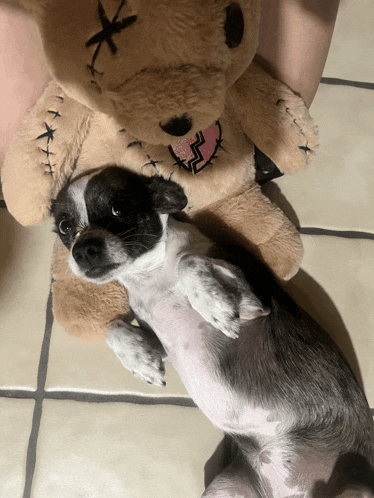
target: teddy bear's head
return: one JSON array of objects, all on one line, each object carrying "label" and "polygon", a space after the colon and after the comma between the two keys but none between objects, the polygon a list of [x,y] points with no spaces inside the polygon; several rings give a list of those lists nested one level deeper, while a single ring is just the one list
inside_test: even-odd
[{"label": "teddy bear's head", "polygon": [[260,0],[23,0],[35,12],[52,74],[68,95],[91,109],[113,116],[121,127],[138,139],[153,144],[171,145],[182,138],[189,138],[213,124],[222,114],[227,90],[247,68],[254,56],[257,43],[260,7]]}]

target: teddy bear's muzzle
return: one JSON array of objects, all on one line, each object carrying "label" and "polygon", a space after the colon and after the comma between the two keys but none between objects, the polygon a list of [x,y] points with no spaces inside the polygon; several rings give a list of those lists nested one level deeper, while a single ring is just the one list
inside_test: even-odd
[{"label": "teddy bear's muzzle", "polygon": [[175,116],[168,120],[159,123],[160,128],[169,135],[173,137],[182,137],[186,135],[191,129],[193,125],[192,119],[188,114],[184,113],[183,115],[179,117]]},{"label": "teddy bear's muzzle", "polygon": [[215,67],[201,68],[187,65],[175,68],[140,72],[132,78],[113,90],[106,92],[113,105],[114,113],[119,125],[136,138],[151,144],[171,145],[181,138],[190,138],[200,131],[206,129],[220,117],[224,108],[226,85],[225,74]]}]

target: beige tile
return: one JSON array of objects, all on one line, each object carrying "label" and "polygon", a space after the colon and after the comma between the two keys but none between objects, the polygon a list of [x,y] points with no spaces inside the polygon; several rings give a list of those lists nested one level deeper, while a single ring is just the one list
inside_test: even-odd
[{"label": "beige tile", "polygon": [[302,266],[303,270],[291,281],[288,287],[294,298],[329,332],[349,359],[352,366],[356,372],[360,374],[370,406],[374,409],[374,310],[373,306],[374,298],[374,241],[362,240],[348,240],[335,237],[315,236],[302,236],[306,254]]},{"label": "beige tile", "polygon": [[0,341],[0,387],[16,387],[28,389],[36,389],[36,378],[41,346],[45,328],[45,314],[50,285],[50,269],[54,236],[51,232],[51,226],[48,222],[42,226],[33,228],[24,228],[17,224],[3,208],[0,212],[0,328],[1,332]]},{"label": "beige tile", "polygon": [[285,208],[287,213],[294,212],[291,216],[292,220],[302,226],[320,227],[327,229],[368,231],[374,234],[374,218],[373,214],[374,198],[374,91],[325,85],[321,85],[311,110],[320,130],[320,147],[307,169],[282,177],[274,182],[280,189],[280,196],[275,187],[265,189],[275,201]]},{"label": "beige tile", "polygon": [[344,79],[369,82],[374,82],[374,59],[373,0],[340,0],[340,6],[330,50],[323,76],[336,77]]},{"label": "beige tile", "polygon": [[135,498],[146,497],[169,498],[197,498],[203,491],[203,467],[221,439],[221,435],[197,409],[159,406],[143,406],[127,404],[96,404],[65,401],[45,401],[44,405],[38,443],[37,461],[32,490],[32,498],[102,498]]},{"label": "beige tile", "polygon": [[0,496],[3,498],[22,498],[25,481],[26,457],[31,428],[34,405],[34,401],[30,400],[23,400],[0,398],[0,476]]},{"label": "beige tile", "polygon": [[105,341],[97,342],[86,342],[67,335],[59,324],[55,323],[52,332],[47,380],[46,385],[47,390],[59,390],[86,391],[98,393],[142,393],[157,396],[189,396],[170,363],[166,365],[166,387],[152,386],[137,379],[125,369]]}]

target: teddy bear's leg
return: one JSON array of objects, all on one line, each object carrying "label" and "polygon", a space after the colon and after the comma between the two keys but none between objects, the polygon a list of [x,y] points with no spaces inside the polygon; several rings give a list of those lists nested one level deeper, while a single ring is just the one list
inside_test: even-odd
[{"label": "teddy bear's leg", "polygon": [[23,225],[34,225],[42,222],[48,216],[51,201],[71,175],[76,165],[76,161],[89,129],[92,112],[84,106],[76,102],[67,96],[56,82],[51,82],[35,105],[30,111],[20,129],[13,138],[5,157],[4,163],[1,169],[2,188],[9,212]]},{"label": "teddy bear's leg", "polygon": [[74,275],[68,265],[68,251],[57,237],[55,248],[53,267],[53,282],[52,286],[53,300],[53,311],[55,319],[62,325],[67,333],[78,338],[90,341],[97,341],[106,339],[107,328],[113,320],[121,318],[131,322],[132,316],[128,303],[127,296],[124,288],[115,282],[99,285],[88,282]]},{"label": "teddy bear's leg", "polygon": [[255,60],[233,86],[228,96],[228,101],[238,117],[244,132],[253,142],[261,152],[271,159],[281,172],[286,173],[298,170],[307,166],[310,156],[316,151],[318,142],[318,134],[317,129],[302,99],[289,89],[285,84],[269,75]]},{"label": "teddy bear's leg", "polygon": [[200,230],[209,237],[218,242],[238,243],[245,247],[259,256],[279,279],[287,280],[294,276],[298,270],[303,256],[303,247],[298,231],[281,210],[262,194],[260,186],[253,181],[239,192],[209,207],[209,210],[200,211],[194,215],[193,221]]}]

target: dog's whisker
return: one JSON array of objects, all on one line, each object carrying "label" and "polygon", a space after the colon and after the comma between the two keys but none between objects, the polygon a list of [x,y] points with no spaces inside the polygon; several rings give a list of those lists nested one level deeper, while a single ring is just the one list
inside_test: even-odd
[{"label": "dog's whisker", "polygon": [[131,232],[137,229],[137,227],[132,227],[131,229],[127,229],[122,232],[121,231],[118,235],[118,237],[124,237],[122,236],[126,235]]},{"label": "dog's whisker", "polygon": [[125,247],[131,248],[134,247],[144,247],[142,248],[148,249],[148,246],[145,245],[138,241],[135,241],[131,243],[125,243]]},{"label": "dog's whisker", "polygon": [[124,237],[119,234],[118,237],[119,238],[123,241],[125,241],[132,237],[139,237],[137,238],[146,237],[150,237],[159,238],[159,236],[157,235],[152,234],[148,233],[143,233],[139,234],[134,234],[128,235],[125,237]]}]

